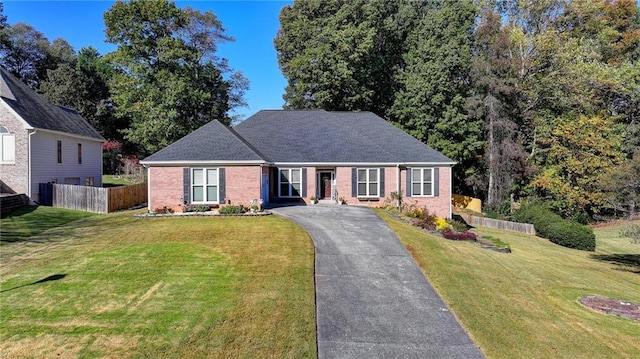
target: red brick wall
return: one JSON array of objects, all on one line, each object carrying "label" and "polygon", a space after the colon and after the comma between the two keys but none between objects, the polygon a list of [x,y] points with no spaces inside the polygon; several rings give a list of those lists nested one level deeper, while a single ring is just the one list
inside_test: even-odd
[{"label": "red brick wall", "polygon": [[[336,170],[336,179],[338,194],[346,199],[347,204],[377,207],[385,205],[391,193],[397,191],[397,167],[385,167],[385,189],[384,198],[380,198],[379,201],[367,201],[352,197],[352,171],[351,167],[338,167]],[[439,197],[413,197],[405,198],[405,204],[411,204],[422,207],[426,207],[440,217],[450,217],[451,195],[451,167],[440,167],[439,172]],[[400,179],[400,187],[403,195],[406,195],[406,169],[402,169]]]},{"label": "red brick wall", "polygon": [[406,177],[407,171],[403,170],[401,174],[401,183],[403,196],[404,194],[404,205],[415,205],[421,207],[426,207],[431,212],[440,217],[451,218],[451,179],[452,167],[439,167],[439,197],[406,197]]},{"label": "red brick wall", "polygon": [[[183,167],[150,167],[148,181],[150,190],[149,203],[149,209],[152,210],[166,206],[176,211],[182,211],[183,195]],[[226,203],[237,205],[241,204],[247,206],[252,199],[260,199],[260,185],[262,169],[257,166],[245,166],[241,167],[226,167],[225,170]]]},{"label": "red brick wall", "polygon": [[225,171],[226,183],[226,200],[228,204],[238,205],[241,204],[247,206],[252,199],[260,199],[261,194],[260,191],[262,168],[257,166],[244,166],[242,167],[226,167]]},{"label": "red brick wall", "polygon": [[165,206],[171,208],[175,211],[181,211],[183,192],[183,167],[150,167],[148,174],[148,185],[150,190],[148,206],[149,210],[154,210]]}]

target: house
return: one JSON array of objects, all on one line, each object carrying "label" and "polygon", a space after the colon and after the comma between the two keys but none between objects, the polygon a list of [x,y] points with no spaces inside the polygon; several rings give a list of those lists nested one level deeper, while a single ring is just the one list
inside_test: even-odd
[{"label": "house", "polygon": [[102,144],[105,140],[86,120],[73,110],[52,104],[3,68],[0,69],[0,186],[3,193],[23,193],[28,195],[32,201],[39,202],[39,183],[57,183],[96,186],[102,186]]},{"label": "house", "polygon": [[215,120],[209,123],[165,148],[144,159],[141,163],[147,167],[149,188],[149,211],[166,206],[179,211],[182,204],[248,204],[253,199],[260,199],[265,203],[290,202],[309,202],[310,196],[334,200],[342,196],[350,205],[382,206],[393,192],[401,192],[406,203],[426,207],[443,217],[451,217],[452,160],[370,112],[330,112],[322,110],[262,110],[231,129]]}]

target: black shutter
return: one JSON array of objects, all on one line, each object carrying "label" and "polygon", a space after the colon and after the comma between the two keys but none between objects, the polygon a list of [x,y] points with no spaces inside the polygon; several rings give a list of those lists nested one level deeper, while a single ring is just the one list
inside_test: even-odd
[{"label": "black shutter", "polygon": [[357,197],[357,168],[352,168],[352,197],[355,198]]},{"label": "black shutter", "polygon": [[190,168],[183,168],[183,204],[191,204],[190,197],[191,180],[190,175]]},{"label": "black shutter", "polygon": [[302,172],[301,177],[302,175],[301,182],[302,182],[301,185],[302,186],[301,191],[301,197],[306,197],[307,195],[307,168],[302,168]]},{"label": "black shutter", "polygon": [[385,170],[384,168],[380,168],[379,170],[380,186],[380,190],[379,197],[384,198],[385,196]]},{"label": "black shutter", "polygon": [[434,176],[434,196],[437,197],[439,196],[439,168],[434,168],[434,172],[433,170]]},{"label": "black shutter", "polygon": [[225,168],[220,168],[218,169],[219,173],[219,203],[222,204],[226,203],[226,181]]},{"label": "black shutter", "polygon": [[411,187],[412,179],[412,169],[410,168],[406,168],[406,191],[405,197],[411,197],[412,195],[412,185]]}]

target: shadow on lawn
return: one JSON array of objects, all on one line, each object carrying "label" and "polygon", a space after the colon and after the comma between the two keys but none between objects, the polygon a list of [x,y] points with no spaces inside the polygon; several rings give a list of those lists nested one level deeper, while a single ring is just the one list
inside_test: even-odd
[{"label": "shadow on lawn", "polygon": [[614,264],[617,266],[613,269],[624,271],[640,274],[640,254],[603,254],[599,255],[590,255],[590,258],[600,261]]},{"label": "shadow on lawn", "polygon": [[4,290],[0,290],[0,293],[6,292],[24,287],[35,285],[47,282],[60,280],[66,277],[68,275],[66,274],[55,274],[50,276],[49,276],[39,280],[31,283],[18,286],[8,289]]}]

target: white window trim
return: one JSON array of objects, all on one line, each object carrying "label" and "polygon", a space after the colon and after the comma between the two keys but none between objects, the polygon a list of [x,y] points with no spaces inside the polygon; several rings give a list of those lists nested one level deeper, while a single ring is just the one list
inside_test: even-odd
[{"label": "white window trim", "polygon": [[[278,197],[283,198],[302,198],[302,168],[278,168]],[[299,178],[300,178],[299,182],[288,181],[288,195],[283,195],[281,191],[283,182],[281,181],[282,177],[281,172],[285,171],[288,172],[288,178],[291,179],[293,170],[298,170],[300,175]],[[293,191],[293,184],[296,183],[300,185],[300,191],[299,195],[295,196],[292,195]]]},{"label": "white window trim", "polygon": [[[419,168],[413,167],[415,168],[410,168],[411,174],[411,197],[435,197],[434,192],[435,188],[434,187],[435,181],[435,177],[434,179],[435,173],[434,168]],[[423,189],[425,184],[430,182],[424,181],[424,174],[427,170],[431,172],[431,179],[430,184],[431,194],[428,195],[422,194]],[[413,189],[413,185],[420,183],[420,194],[414,193]],[[419,170],[421,175],[420,181],[417,181],[413,173],[414,170]]]},{"label": "white window trim", "polygon": [[[15,164],[16,151],[15,140],[15,134],[7,133],[0,133],[0,137],[3,139],[0,142],[0,146],[2,146],[0,149],[0,164]],[[5,142],[9,137],[12,143],[11,147],[13,147],[9,150],[10,154],[10,157],[6,155],[4,146],[5,147],[6,143]],[[11,159],[6,160],[4,159],[8,157]]]},{"label": "white window trim", "polygon": [[[199,168],[190,168],[190,195],[192,204],[220,204],[220,168],[205,167]],[[203,187],[203,198],[205,199],[208,192],[207,189],[209,187],[216,187],[217,194],[216,192],[217,201],[194,201],[194,172],[196,170],[202,170],[202,185],[197,185]],[[207,170],[216,170],[217,179],[217,183],[215,185],[207,183]]]},{"label": "white window trim", "polygon": [[[356,168],[356,193],[358,198],[376,198],[380,197],[380,168]],[[364,182],[366,186],[366,194],[362,196],[359,192],[359,185]],[[369,193],[369,187],[372,182],[376,182],[376,193],[374,194]],[[365,181],[360,181],[359,174],[359,170],[365,170],[366,176]],[[370,178],[371,169],[375,171],[376,175],[375,181]]]}]

